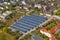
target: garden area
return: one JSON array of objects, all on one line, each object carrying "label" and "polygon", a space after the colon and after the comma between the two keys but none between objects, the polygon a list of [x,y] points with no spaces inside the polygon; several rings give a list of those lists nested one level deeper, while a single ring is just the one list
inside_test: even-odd
[{"label": "garden area", "polygon": [[0,40],[15,40],[14,37],[6,33],[2,32],[0,32]]},{"label": "garden area", "polygon": [[59,23],[60,23],[60,20],[55,19],[51,19],[50,21],[43,25],[43,27],[44,27],[48,28],[46,29],[49,30],[53,27]]},{"label": "garden area", "polygon": [[28,13],[29,15],[33,13],[37,15],[40,15],[41,11],[42,13],[43,8],[42,8],[34,7],[36,8],[32,8],[30,12]]},{"label": "garden area", "polygon": [[60,16],[60,8],[58,8],[57,11],[53,12],[54,15]]}]

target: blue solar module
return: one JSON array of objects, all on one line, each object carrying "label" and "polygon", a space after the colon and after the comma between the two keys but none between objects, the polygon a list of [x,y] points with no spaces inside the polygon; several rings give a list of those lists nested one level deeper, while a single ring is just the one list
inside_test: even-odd
[{"label": "blue solar module", "polygon": [[26,32],[28,31],[22,30],[21,29],[11,26],[11,30],[12,29],[18,30],[22,32]]},{"label": "blue solar module", "polygon": [[25,24],[25,26],[20,24],[19,26],[29,30],[33,27],[26,26]]},{"label": "blue solar module", "polygon": [[[36,19],[30,18],[26,18],[27,22],[28,21],[30,21],[36,23],[37,22],[39,22],[41,21]],[[25,18],[23,19],[24,21],[25,19]],[[33,21],[31,20],[35,20]],[[37,21],[35,22],[34,21]]]},{"label": "blue solar module", "polygon": [[18,25],[14,24],[14,26],[18,26],[18,27],[26,30],[30,30],[22,25],[16,24]]},{"label": "blue solar module", "polygon": [[[28,28],[33,28],[33,26],[23,23],[18,23],[20,22],[16,23],[17,24],[18,24],[22,25]],[[28,26],[29,27],[27,27],[27,26]]]},{"label": "blue solar module", "polygon": [[[38,16],[33,16],[35,15],[28,17],[20,19],[23,20],[28,19],[29,20],[33,20],[39,22],[41,22],[39,21],[44,19],[44,21],[47,19],[43,18],[43,15],[42,17]],[[34,20],[34,18],[35,18],[35,19]]]},{"label": "blue solar module", "polygon": [[11,27],[9,28],[18,30],[22,32],[26,32],[30,30],[35,27],[36,27],[40,24],[47,20],[47,18],[43,16],[39,16],[34,14],[29,15],[31,16],[25,15],[21,18],[19,19],[12,25],[11,26]]},{"label": "blue solar module", "polygon": [[27,32],[27,30],[20,28],[16,26],[12,26],[10,27],[20,31],[21,30]]},{"label": "blue solar module", "polygon": [[22,22],[27,24],[34,25],[32,26],[37,25],[30,22],[27,22],[27,20],[23,20],[25,21],[19,21],[17,22]]}]

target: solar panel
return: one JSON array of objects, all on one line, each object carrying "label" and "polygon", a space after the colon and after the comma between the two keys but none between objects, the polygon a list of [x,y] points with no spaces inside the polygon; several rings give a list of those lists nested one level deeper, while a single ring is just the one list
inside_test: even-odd
[{"label": "solar panel", "polygon": [[[33,22],[35,23],[40,22],[40,20],[32,19],[34,18],[30,19],[32,18],[28,18],[25,20],[32,22]],[[24,20],[26,19],[22,19]],[[22,21],[22,20],[21,19],[21,21]],[[34,22],[34,21],[35,21],[36,22]]]},{"label": "solar panel", "polygon": [[26,31],[19,29],[15,27],[14,28],[12,25],[10,29],[14,30],[18,30],[22,32],[26,32]]},{"label": "solar panel", "polygon": [[10,27],[16,29],[20,31],[21,30],[26,32],[27,30],[20,28],[16,26],[12,26]]},{"label": "solar panel", "polygon": [[33,14],[29,16],[28,15],[24,15],[23,17],[19,19],[12,25],[11,26],[11,27],[9,28],[18,30],[22,32],[26,32],[33,28],[38,26],[40,24],[47,20],[45,17],[41,16],[38,16]]},{"label": "solar panel", "polygon": [[[20,22],[16,23],[24,26],[26,27],[32,28],[33,28],[33,26],[23,23],[18,23]],[[29,27],[29,26],[30,26],[31,27]]]},{"label": "solar panel", "polygon": [[17,22],[21,22],[32,25],[37,25],[35,24],[34,24],[30,22],[29,22],[26,20],[23,21],[23,20]]},{"label": "solar panel", "polygon": [[[35,21],[40,22],[40,20],[43,20],[44,19],[44,21],[46,20],[45,18],[39,16],[37,18],[36,16],[30,16],[30,17],[23,18],[22,20],[28,19],[28,20],[31,20],[31,19]],[[34,18],[36,18],[34,19]],[[39,18],[38,18],[39,17]]]},{"label": "solar panel", "polygon": [[25,27],[25,26],[17,24],[13,25],[16,26],[17,26],[24,29],[29,30],[31,29]]},{"label": "solar panel", "polygon": [[13,25],[13,26],[24,30],[28,30],[28,29],[23,27],[19,25]]},{"label": "solar panel", "polygon": [[26,18],[26,22],[31,22],[29,23],[37,24],[37,23],[30,20],[27,20]]}]

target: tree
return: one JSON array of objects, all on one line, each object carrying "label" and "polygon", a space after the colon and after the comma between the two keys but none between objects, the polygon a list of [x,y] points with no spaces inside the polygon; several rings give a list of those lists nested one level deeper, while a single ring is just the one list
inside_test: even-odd
[{"label": "tree", "polygon": [[60,32],[57,33],[56,35],[55,33],[57,40],[60,40]]},{"label": "tree", "polygon": [[9,30],[8,27],[4,27],[3,30],[5,32],[7,32]]}]

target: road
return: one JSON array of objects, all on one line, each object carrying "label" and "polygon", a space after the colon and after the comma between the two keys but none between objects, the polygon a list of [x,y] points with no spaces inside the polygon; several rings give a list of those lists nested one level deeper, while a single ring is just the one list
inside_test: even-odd
[{"label": "road", "polygon": [[60,28],[58,28],[55,32],[54,34],[57,34],[60,30]]},{"label": "road", "polygon": [[45,40],[34,33],[31,33],[32,37],[31,35],[31,40]]}]

